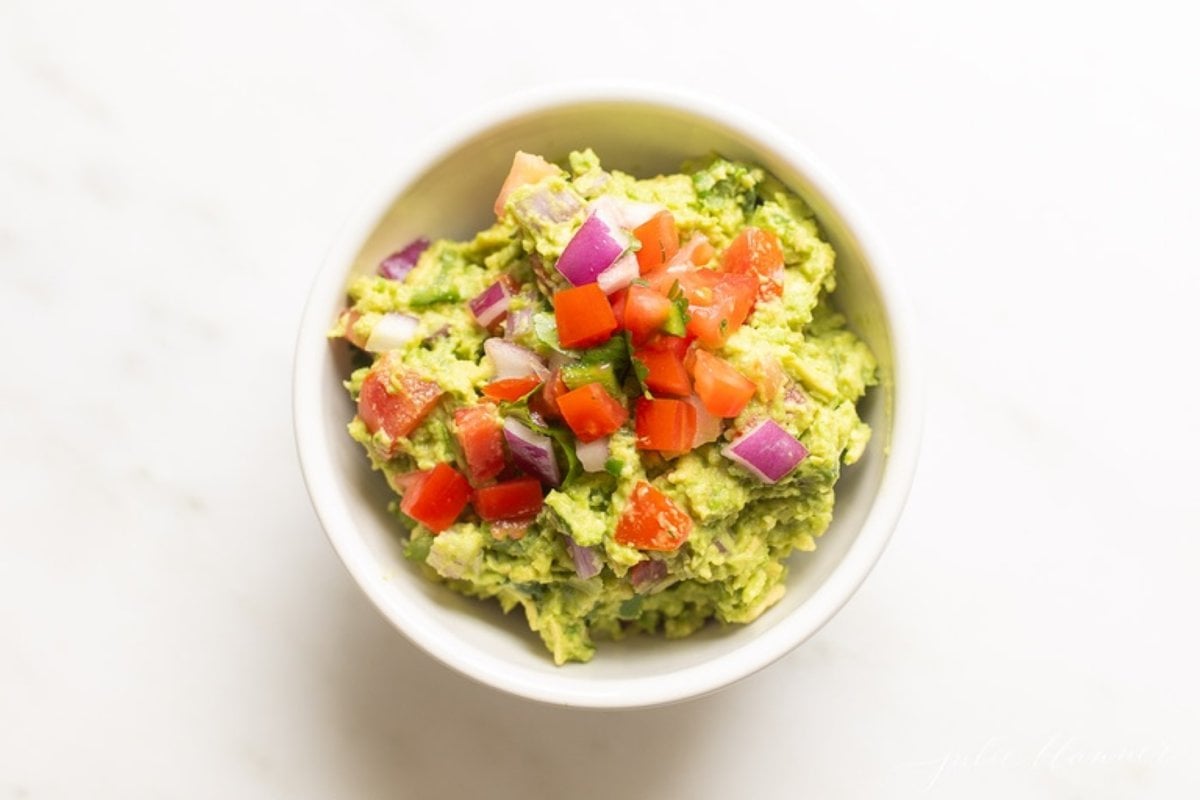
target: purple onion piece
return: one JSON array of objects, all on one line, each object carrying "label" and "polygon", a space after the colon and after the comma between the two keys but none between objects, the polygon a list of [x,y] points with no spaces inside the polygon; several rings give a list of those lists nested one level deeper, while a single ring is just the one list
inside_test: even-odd
[{"label": "purple onion piece", "polygon": [[579,546],[571,536],[564,534],[568,550],[572,557],[577,575],[582,579],[586,580],[598,575],[602,568],[601,560],[594,548]]},{"label": "purple onion piece", "polygon": [[634,589],[640,593],[666,578],[668,569],[665,561],[654,559],[648,559],[632,566],[629,572],[631,583]]},{"label": "purple onion piece", "polygon": [[506,285],[501,281],[496,281],[469,302],[468,305],[472,313],[481,326],[485,328],[489,327],[507,312],[511,295]]},{"label": "purple onion piece", "polygon": [[595,282],[600,273],[613,264],[625,249],[611,228],[599,216],[591,215],[584,223],[567,245],[556,264],[556,269],[575,287]]},{"label": "purple onion piece", "polygon": [[767,419],[750,428],[721,451],[723,455],[740,464],[765,482],[774,484],[793,470],[809,454],[804,445],[771,419]]},{"label": "purple onion piece", "polygon": [[391,254],[380,263],[377,270],[379,275],[394,280],[402,280],[415,266],[420,256],[430,245],[429,240],[424,237],[419,237],[400,250]]},{"label": "purple onion piece", "polygon": [[503,430],[514,464],[525,472],[538,478],[548,485],[555,487],[561,484],[561,474],[554,453],[551,439],[547,436],[534,432],[512,417],[507,417],[503,424]]}]

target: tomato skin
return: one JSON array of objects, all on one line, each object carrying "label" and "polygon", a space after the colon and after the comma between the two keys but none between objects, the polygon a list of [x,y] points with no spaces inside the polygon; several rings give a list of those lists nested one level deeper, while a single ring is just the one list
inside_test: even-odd
[{"label": "tomato skin", "polygon": [[784,257],[780,240],[774,232],[751,226],[743,229],[731,243],[722,257],[721,268],[728,273],[754,275],[759,283],[757,294],[762,300],[778,297],[782,292]]},{"label": "tomato skin", "polygon": [[556,292],[553,297],[553,302],[560,343],[565,347],[573,349],[589,347],[606,341],[617,329],[616,319],[609,301],[597,284],[593,283]]},{"label": "tomato skin", "polygon": [[690,318],[687,325],[688,334],[698,339],[703,345],[713,348],[720,347],[745,321],[752,310],[759,287],[756,277],[743,274],[718,274],[718,278],[714,281],[706,294],[708,302],[704,303],[697,302],[689,307]]},{"label": "tomato skin", "polygon": [[644,550],[667,552],[677,550],[687,539],[692,531],[693,521],[677,504],[645,481],[639,481],[632,492],[629,503],[619,519],[614,537],[618,543]]},{"label": "tomato skin", "polygon": [[537,515],[543,505],[542,485],[537,478],[525,477],[476,489],[472,501],[476,511],[481,518],[489,522],[527,520]]},{"label": "tomato skin", "polygon": [[689,396],[693,390],[682,357],[668,349],[644,347],[635,351],[634,358],[640,361],[648,371],[643,383],[653,394],[681,397]]},{"label": "tomato skin", "polygon": [[457,409],[454,414],[455,435],[466,460],[472,482],[478,484],[492,479],[499,475],[506,465],[501,424],[492,406],[484,404]]},{"label": "tomato skin", "polygon": [[643,340],[662,327],[671,312],[672,304],[666,295],[648,286],[634,284],[629,287],[625,301],[623,327],[632,334],[635,341]]},{"label": "tomato skin", "polygon": [[545,419],[554,420],[561,419],[561,413],[558,406],[558,399],[569,390],[561,376],[560,371],[556,370],[549,380],[545,382],[541,390],[535,393],[530,397],[529,404],[530,410],[535,412]]},{"label": "tomato skin", "polygon": [[679,250],[679,241],[674,216],[668,211],[664,210],[657,213],[647,222],[633,230],[633,234],[642,244],[636,255],[641,273],[644,274],[668,262]]},{"label": "tomato skin", "polygon": [[636,448],[643,450],[654,450],[666,453],[682,453],[690,450],[696,431],[696,410],[687,402],[674,399],[655,399],[639,398],[636,403],[635,420]]},{"label": "tomato skin", "polygon": [[703,350],[697,350],[692,354],[690,366],[696,393],[704,406],[712,415],[719,417],[736,417],[745,407],[756,391],[755,384],[745,377],[726,361]]},{"label": "tomato skin", "polygon": [[585,443],[590,442],[612,433],[619,429],[628,419],[628,410],[609,394],[599,382],[587,384],[558,397],[558,408],[567,424],[579,440]]},{"label": "tomato skin", "polygon": [[467,481],[458,471],[442,462],[412,482],[408,487],[401,501],[401,509],[403,513],[427,527],[437,535],[454,523],[465,507],[471,495],[471,489]]},{"label": "tomato skin", "polygon": [[542,381],[538,378],[531,376],[496,380],[484,386],[481,391],[484,396],[492,400],[503,401],[516,401],[527,394],[539,385]]},{"label": "tomato skin", "polygon": [[680,360],[684,360],[692,340],[686,337],[681,337],[664,334],[660,334],[650,338],[644,345],[642,349],[653,351],[670,353]]},{"label": "tomato skin", "polygon": [[625,325],[625,311],[627,300],[628,288],[619,290],[609,297],[610,306],[612,307],[614,317],[617,323],[618,329],[624,329]]},{"label": "tomato skin", "polygon": [[372,435],[382,430],[394,443],[384,455],[390,457],[396,453],[396,441],[412,432],[425,419],[444,392],[438,384],[424,379],[412,372],[404,371],[397,358],[385,355],[373,365],[361,386],[358,401],[358,415]]},{"label": "tomato skin", "polygon": [[507,199],[511,192],[520,186],[530,183],[534,183],[545,177],[551,176],[559,173],[558,168],[547,162],[540,156],[519,151],[515,155],[509,172],[499,192],[494,204],[494,212],[498,218],[502,215]]}]

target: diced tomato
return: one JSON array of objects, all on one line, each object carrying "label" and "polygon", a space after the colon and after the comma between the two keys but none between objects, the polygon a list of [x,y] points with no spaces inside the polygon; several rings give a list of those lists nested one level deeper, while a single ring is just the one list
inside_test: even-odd
[{"label": "diced tomato", "polygon": [[483,395],[489,399],[501,401],[515,401],[526,395],[542,382],[539,378],[532,376],[502,379],[491,382],[482,388]]},{"label": "diced tomato", "polygon": [[518,520],[531,518],[539,512],[543,504],[542,485],[537,478],[526,477],[476,489],[474,494],[473,503],[476,511],[482,519],[489,521]]},{"label": "diced tomato", "polygon": [[628,410],[607,392],[599,382],[587,384],[561,395],[558,399],[558,407],[563,418],[579,440],[586,443],[610,434],[619,429],[628,419]]},{"label": "diced tomato", "polygon": [[643,345],[643,349],[670,353],[682,361],[685,357],[692,340],[690,338],[659,334],[652,337]]},{"label": "diced tomato", "polygon": [[508,174],[494,203],[494,211],[497,217],[502,215],[506,201],[511,192],[520,186],[531,183],[535,183],[546,177],[558,174],[559,169],[546,161],[540,156],[517,151]]},{"label": "diced tomato", "polygon": [[701,240],[697,241],[692,251],[691,258],[692,263],[699,267],[709,263],[715,254],[714,249],[706,238],[701,238]]},{"label": "diced tomato", "polygon": [[664,296],[670,292],[674,284],[678,282],[681,290],[690,304],[707,305],[713,301],[712,289],[721,280],[723,273],[710,269],[691,268],[684,265],[658,270],[645,277],[651,287]]},{"label": "diced tomato", "polygon": [[[374,364],[363,382],[358,399],[358,415],[372,434],[382,431],[394,442],[412,432],[431,411],[443,393],[439,384],[424,379],[413,373],[404,371],[396,358],[385,356]],[[392,455],[396,451],[393,446],[386,455]]]},{"label": "diced tomato", "polygon": [[696,430],[696,409],[686,402],[673,399],[654,399],[638,398],[636,405],[635,431],[637,449],[654,450],[667,453],[681,453],[691,449]]},{"label": "diced tomato", "polygon": [[636,341],[642,340],[657,330],[666,322],[671,311],[672,304],[665,294],[647,286],[636,284],[629,286],[624,309],[624,328],[630,331]]},{"label": "diced tomato", "polygon": [[[656,395],[684,397],[691,395],[691,384],[682,358],[669,350],[645,347],[635,351],[634,357],[646,367],[647,373],[641,382]],[[669,337],[675,339],[680,337]]]},{"label": "diced tomato", "polygon": [[456,438],[464,454],[472,482],[478,484],[494,478],[502,472],[505,466],[505,458],[501,423],[492,405],[485,404],[457,409],[454,416]]},{"label": "diced tomato", "polygon": [[641,243],[641,247],[637,252],[640,273],[644,274],[664,264],[672,258],[679,250],[678,234],[673,214],[664,210],[657,213],[647,222],[633,230],[633,234]]},{"label": "diced tomato", "polygon": [[693,521],[676,503],[645,481],[638,481],[631,495],[630,501],[619,519],[615,533],[615,539],[618,543],[644,550],[667,552],[677,550],[687,539],[692,531]]},{"label": "diced tomato", "polygon": [[696,393],[707,410],[716,417],[736,417],[745,407],[755,392],[755,385],[726,361],[703,350],[696,350],[692,357],[691,367]]},{"label": "diced tomato", "polygon": [[471,492],[468,482],[460,473],[448,465],[443,463],[436,466],[407,488],[401,501],[401,509],[403,513],[427,527],[435,533],[440,533],[454,523],[468,502]]},{"label": "diced tomato", "polygon": [[547,419],[560,419],[562,415],[558,406],[558,398],[567,392],[568,388],[557,369],[550,379],[546,381],[541,390],[530,397],[529,405],[530,409]]},{"label": "diced tomato", "polygon": [[689,306],[688,332],[707,347],[719,347],[743,324],[751,311],[759,288],[757,279],[753,276],[741,274],[720,275],[714,283],[707,303],[696,302]]},{"label": "diced tomato", "polygon": [[739,274],[753,274],[759,282],[758,295],[765,299],[779,296],[782,292],[784,258],[780,239],[772,232],[752,226],[742,230],[726,250],[722,258],[721,267],[725,272]]},{"label": "diced tomato", "polygon": [[607,298],[597,284],[592,283],[555,293],[553,298],[559,341],[566,348],[582,348],[602,343],[608,339],[617,328],[616,320]]},{"label": "diced tomato", "polygon": [[625,312],[628,289],[620,289],[608,298],[613,311],[614,317],[617,323],[618,329],[624,329]]}]

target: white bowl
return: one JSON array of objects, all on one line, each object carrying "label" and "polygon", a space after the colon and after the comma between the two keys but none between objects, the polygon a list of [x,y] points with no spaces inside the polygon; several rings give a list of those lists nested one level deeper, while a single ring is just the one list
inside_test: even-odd
[{"label": "white bowl", "polygon": [[[911,327],[895,273],[867,232],[861,217],[809,152],[787,135],[747,113],[707,99],[651,88],[583,88],[574,86],[509,99],[420,150],[408,150],[394,163],[380,165],[384,190],[350,222],[328,254],[314,284],[301,324],[294,371],[294,416],[299,456],[310,496],[332,544],[363,591],[401,632],[442,662],[479,681],[520,696],[562,705],[616,708],[662,704],[712,692],[763,668],[809,638],[846,603],[880,556],[903,508],[915,466],[921,418]],[[416,236],[466,237],[490,223],[492,201],[518,148],[559,159],[572,149],[591,146],[606,165],[644,176],[677,171],[682,160],[713,151],[762,165],[810,202],[838,256],[839,286],[834,300],[879,358],[884,381],[859,406],[875,433],[861,462],[843,471],[832,524],[814,553],[794,553],[785,598],[752,624],[725,627],[714,624],[682,641],[642,636],[618,643],[600,640],[593,662],[556,667],[518,610],[506,618],[495,603],[466,598],[426,579],[403,557],[397,520],[384,511],[390,495],[381,474],[371,472],[364,452],[345,432],[355,410],[340,382],[348,372],[347,346],[324,337],[343,304],[349,275],[372,271],[383,257]]]}]

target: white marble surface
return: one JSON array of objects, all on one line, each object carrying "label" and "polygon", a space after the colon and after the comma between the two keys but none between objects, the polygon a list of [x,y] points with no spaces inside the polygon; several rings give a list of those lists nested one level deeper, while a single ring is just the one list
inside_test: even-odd
[{"label": "white marble surface", "polygon": [[[1198,391],[1200,60],[1184,4],[1098,11],[1095,4],[925,2],[903,8],[841,3],[725,4],[722,16],[663,4],[482,4],[468,13],[444,2],[72,2],[7,0],[0,7],[0,302],[4,362],[0,392],[0,798],[283,797],[1195,797],[1200,790],[1197,624],[1200,525]],[[807,645],[766,671],[718,695],[676,707],[632,713],[569,712],[504,697],[446,671],[396,635],[359,595],[324,539],[302,488],[290,434],[289,375],[294,328],[317,261],[374,165],[462,108],[551,77],[661,79],[742,101],[803,137],[858,196],[906,271],[928,351],[929,410],[925,451],[908,511],[878,569],[845,611]]]}]

